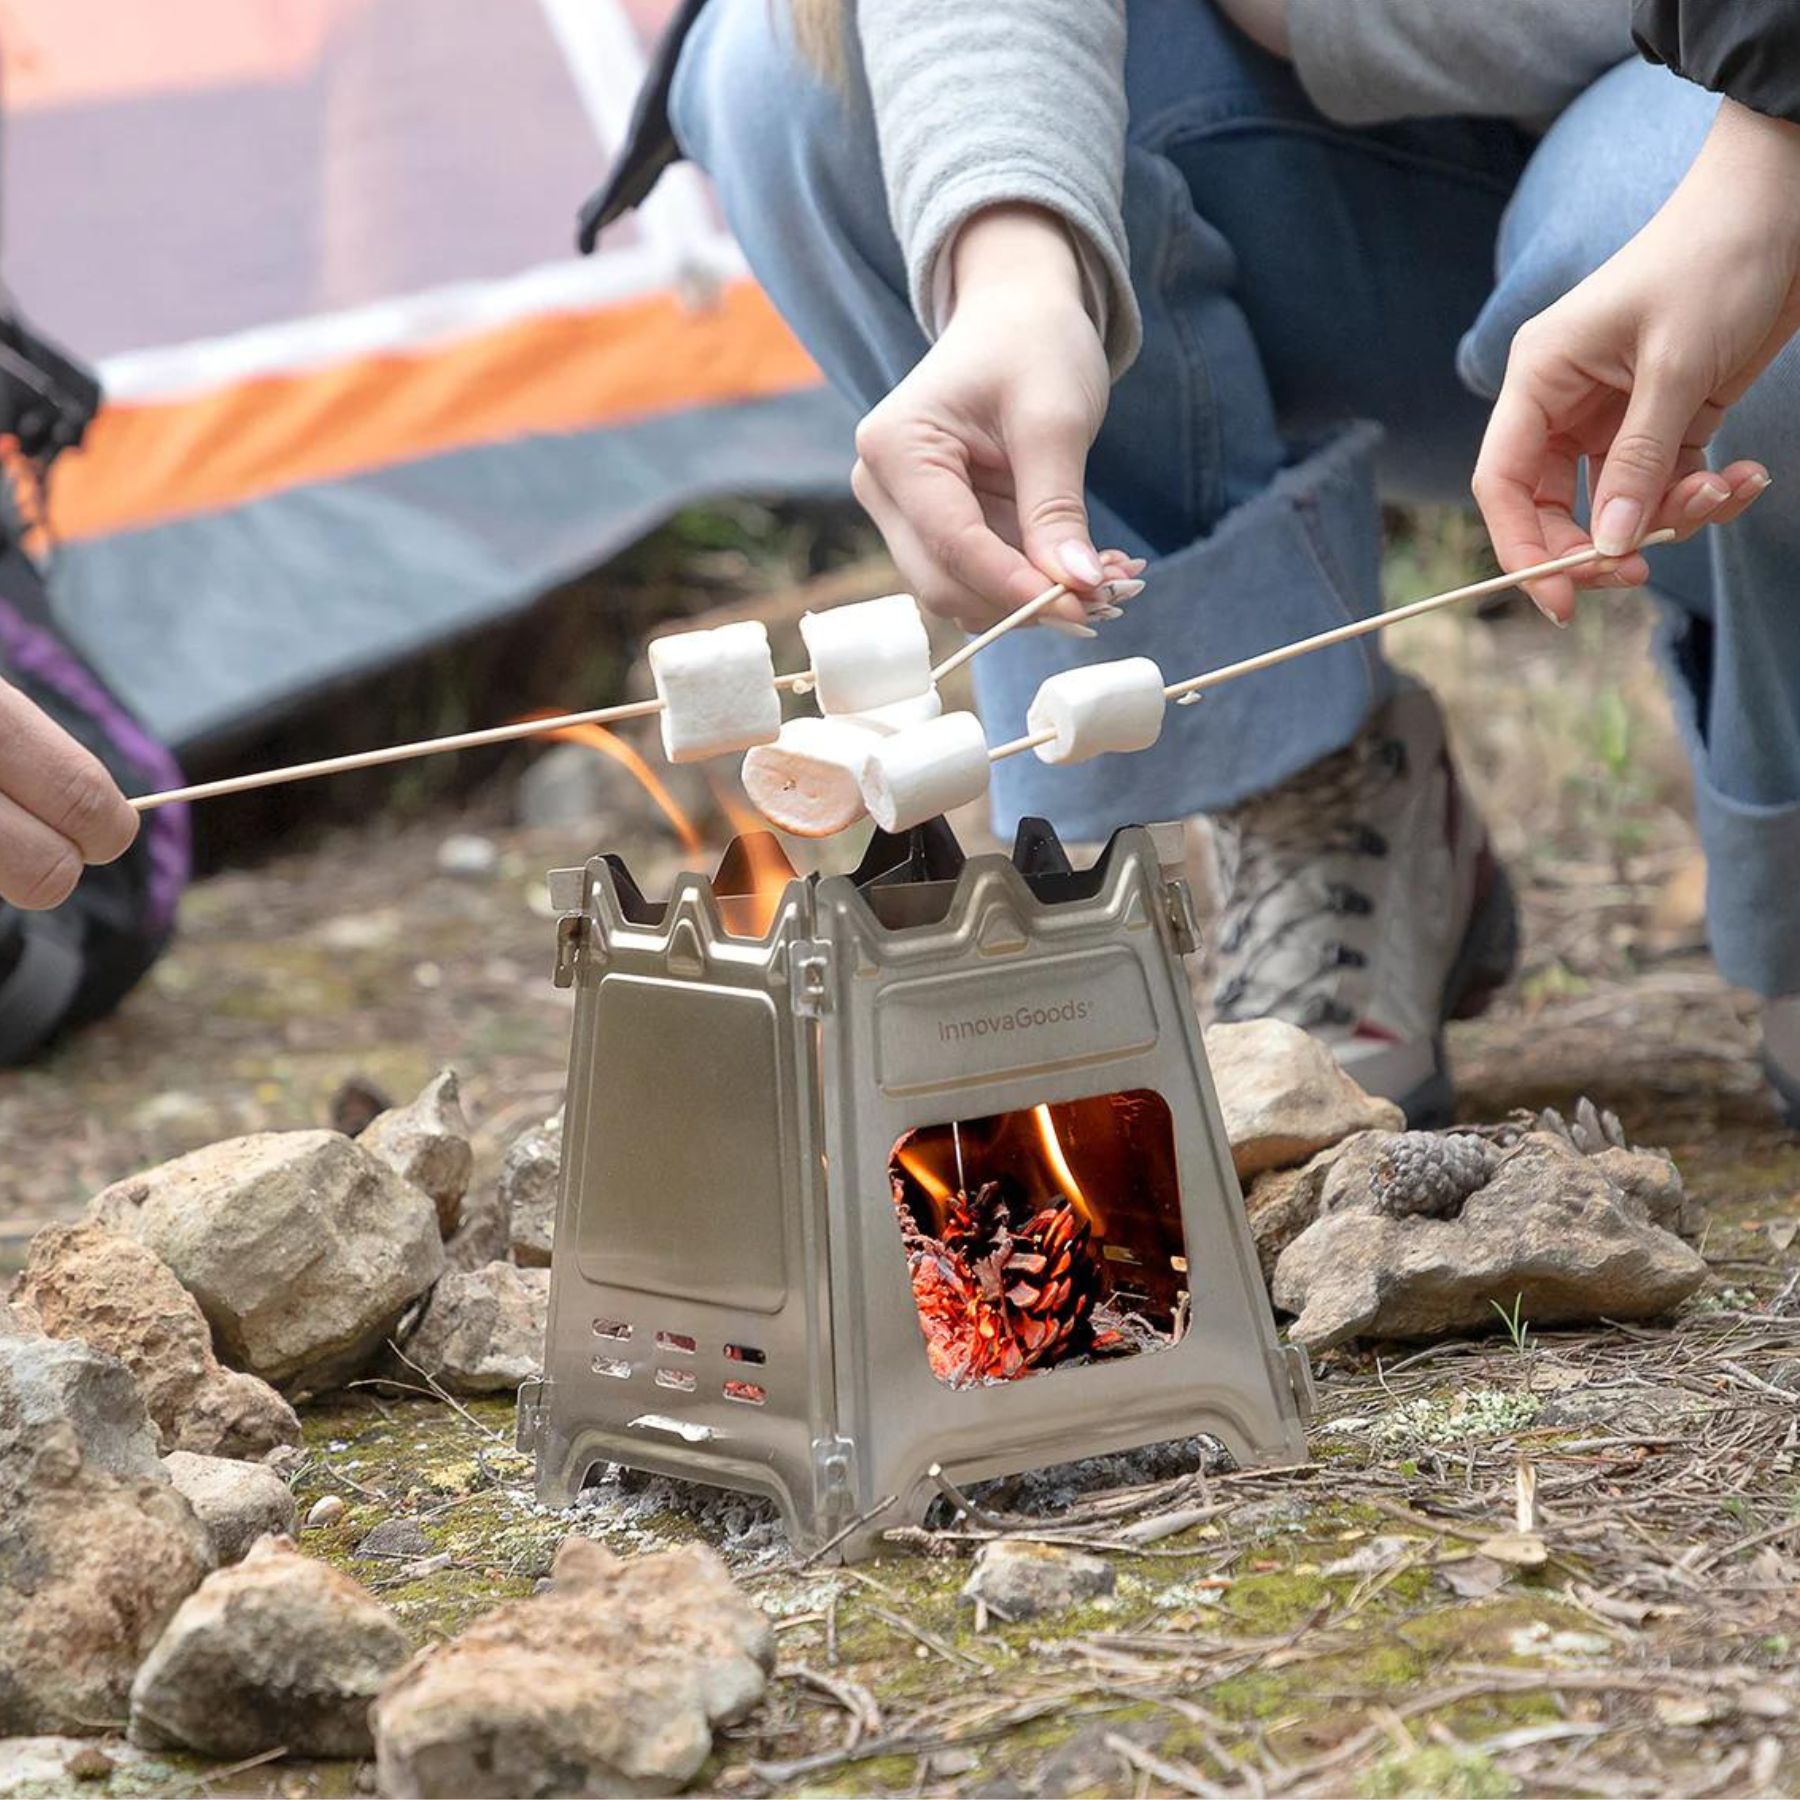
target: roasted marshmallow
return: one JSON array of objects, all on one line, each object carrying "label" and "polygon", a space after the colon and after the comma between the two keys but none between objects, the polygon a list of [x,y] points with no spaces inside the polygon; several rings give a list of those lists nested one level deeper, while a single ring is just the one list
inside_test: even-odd
[{"label": "roasted marshmallow", "polygon": [[861,774],[872,748],[884,734],[880,729],[850,719],[799,717],[784,724],[774,742],[751,748],[745,757],[741,774],[747,796],[760,813],[779,830],[805,838],[824,838],[849,828],[868,815],[861,791]]},{"label": "roasted marshmallow", "polygon": [[1048,764],[1080,763],[1102,754],[1133,752],[1149,748],[1159,739],[1165,713],[1164,678],[1155,661],[1141,657],[1085,665],[1057,673],[1042,683],[1026,715],[1029,736],[1054,731],[1054,740],[1037,746],[1035,755]]},{"label": "roasted marshmallow", "polygon": [[740,751],[774,740],[781,728],[781,707],[766,630],[760,622],[745,621],[661,638],[649,644],[648,659],[658,698],[662,701],[661,728],[665,753],[671,763],[686,763]]}]

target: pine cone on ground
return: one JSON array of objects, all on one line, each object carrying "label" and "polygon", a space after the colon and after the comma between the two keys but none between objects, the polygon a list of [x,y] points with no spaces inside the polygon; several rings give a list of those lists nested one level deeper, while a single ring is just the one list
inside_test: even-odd
[{"label": "pine cone on ground", "polygon": [[1483,1138],[1467,1134],[1414,1131],[1396,1135],[1370,1174],[1370,1188],[1378,1211],[1396,1216],[1455,1217],[1469,1197],[1486,1184],[1496,1165],[1495,1151]]}]

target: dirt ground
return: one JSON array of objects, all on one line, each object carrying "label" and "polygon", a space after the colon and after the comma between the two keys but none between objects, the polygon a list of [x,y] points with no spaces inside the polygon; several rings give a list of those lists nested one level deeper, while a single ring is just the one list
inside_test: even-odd
[{"label": "dirt ground", "polygon": [[[1465,762],[1522,891],[1529,931],[1521,979],[1489,1018],[1454,1030],[1463,1117],[1486,1120],[1591,1094],[1642,1142],[1667,1146],[1712,1209],[1709,1289],[1667,1326],[1525,1336],[1326,1358],[1310,1469],[1281,1475],[1184,1476],[1069,1517],[974,1521],[854,1571],[801,1568],[745,1510],[611,1492],[573,1520],[534,1507],[499,1405],[459,1412],[418,1396],[354,1397],[313,1413],[302,1500],[340,1492],[351,1512],[311,1544],[374,1583],[424,1641],[500,1597],[527,1592],[572,1522],[630,1548],[701,1533],[721,1543],[780,1624],[781,1665],[769,1705],[729,1735],[702,1785],[731,1793],[1747,1794],[1800,1792],[1800,1142],[1781,1128],[1756,1066],[1753,1004],[1721,985],[1703,954],[1699,868],[1668,720],[1645,657],[1649,610],[1639,598],[1605,598],[1565,637],[1518,612],[1424,623],[1392,647],[1446,696]],[[0,1077],[0,1270],[45,1219],[70,1216],[104,1183],[223,1134],[326,1122],[335,1090],[353,1074],[403,1097],[444,1063],[460,1070],[486,1181],[510,1137],[559,1102],[569,1010],[548,979],[552,934],[541,874],[602,847],[621,850],[653,893],[681,854],[646,808],[593,832],[516,830],[507,777],[451,812],[353,825],[194,890],[179,944],[121,1015],[32,1071]],[[976,1540],[1006,1527],[1101,1547],[1118,1568],[1118,1592],[1057,1621],[977,1630],[959,1591]],[[347,1791],[349,1769],[264,1770],[219,1778],[180,1762],[123,1769],[99,1792]],[[1475,560],[1473,529],[1454,519],[1396,535],[1389,568],[1395,602],[1446,584]],[[450,1564],[420,1576],[385,1576],[351,1554],[370,1524],[395,1514],[419,1519]],[[492,868],[462,875],[441,866],[453,832],[492,844]]]}]

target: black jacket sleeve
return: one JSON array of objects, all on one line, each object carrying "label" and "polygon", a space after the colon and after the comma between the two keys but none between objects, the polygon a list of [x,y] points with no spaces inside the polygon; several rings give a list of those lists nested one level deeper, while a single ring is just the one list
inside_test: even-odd
[{"label": "black jacket sleeve", "polygon": [[1634,35],[1641,52],[1689,79],[1763,113],[1800,123],[1800,0],[1633,0]]}]

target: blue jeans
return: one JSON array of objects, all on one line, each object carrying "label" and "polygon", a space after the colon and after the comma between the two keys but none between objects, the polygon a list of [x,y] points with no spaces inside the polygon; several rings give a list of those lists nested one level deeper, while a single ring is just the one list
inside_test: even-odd
[{"label": "blue jeans", "polygon": [[[1380,496],[1462,500],[1514,331],[1632,236],[1692,162],[1718,101],[1661,69],[1629,62],[1593,85],[1540,141],[1503,122],[1450,119],[1350,131],[1320,116],[1287,66],[1261,53],[1201,0],[1130,0],[1130,131],[1123,206],[1145,331],[1143,354],[1118,385],[1088,467],[1095,539],[1153,558],[1152,593],[1087,650],[1051,634],[1019,633],[976,662],[978,698],[992,735],[1015,736],[1042,677],[1092,654],[1152,656],[1174,679],[1364,615],[1380,605]],[[671,113],[682,145],[711,175],[755,272],[832,382],[862,410],[879,400],[925,351],[885,206],[868,95],[854,64],[841,88],[817,79],[787,41],[780,0],[710,0],[678,66]],[[1800,474],[1710,541],[1657,553],[1654,578],[1668,608],[1662,647],[1696,780],[1700,823],[1711,865],[1713,946],[1726,976],[1769,996],[1800,989]],[[1098,838],[1123,821],[1209,811],[1267,789],[1350,741],[1393,684],[1372,638],[1231,685],[1172,716],[1153,751],[1056,769],[1019,757],[996,771],[998,823],[1038,812],[1072,837]],[[1722,459],[1753,453],[1781,474],[1800,465],[1800,353],[1790,349],[1732,416],[1718,446]]]}]

